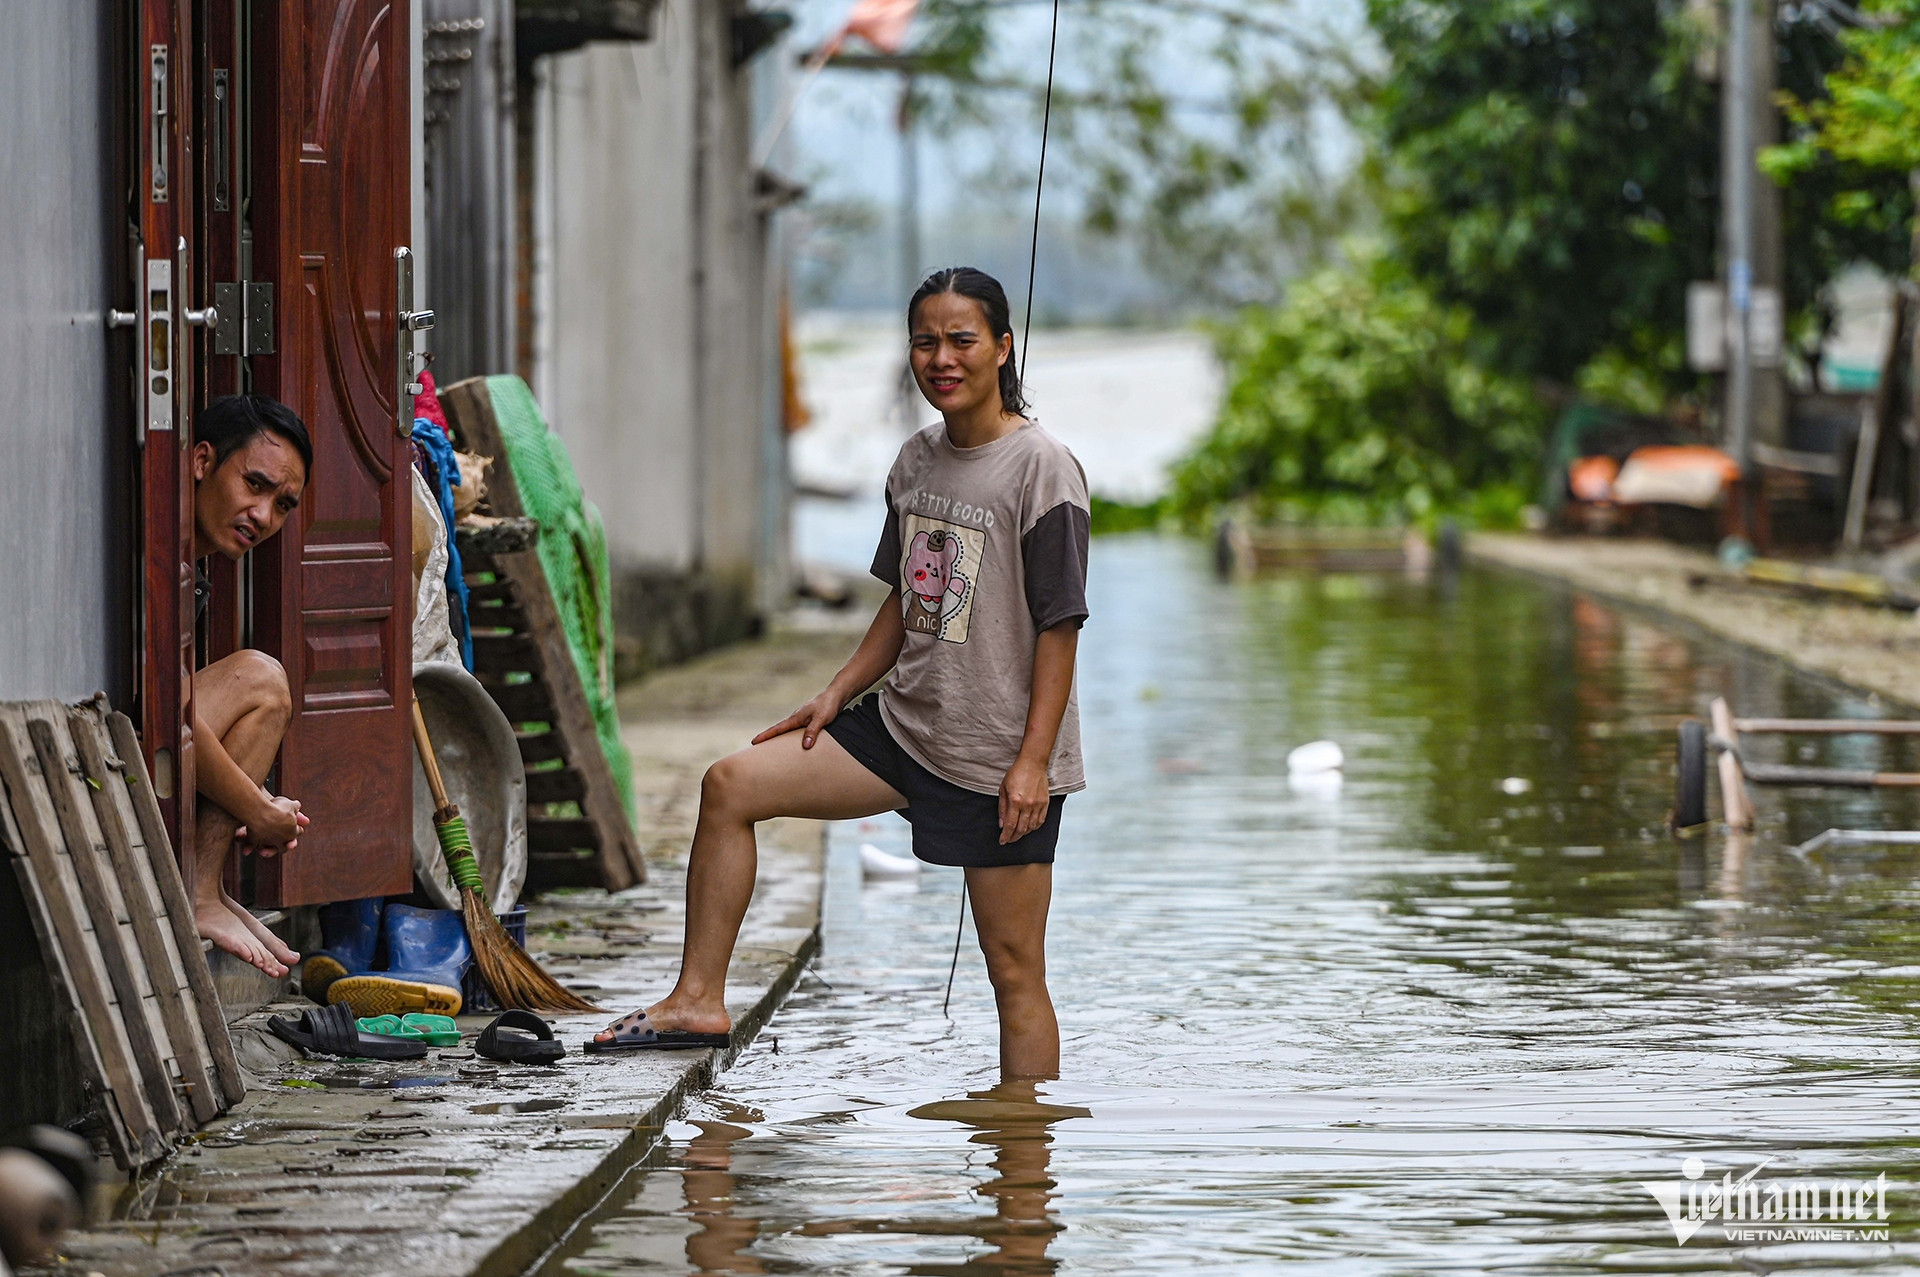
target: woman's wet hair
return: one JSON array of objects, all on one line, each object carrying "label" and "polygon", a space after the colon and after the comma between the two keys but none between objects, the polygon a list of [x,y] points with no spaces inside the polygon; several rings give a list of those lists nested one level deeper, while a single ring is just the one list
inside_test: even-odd
[{"label": "woman's wet hair", "polygon": [[[907,310],[907,321],[910,333],[919,304],[929,296],[950,293],[965,297],[977,303],[985,316],[995,343],[1011,334],[1010,306],[1002,285],[993,277],[974,267],[963,266],[942,269],[928,276],[913,294]],[[1017,369],[1015,352],[1011,351],[997,372],[1004,411],[1025,416],[1028,406],[1022,394],[1022,383]]]},{"label": "woman's wet hair", "polygon": [[215,470],[236,451],[263,434],[275,435],[290,445],[302,459],[309,479],[313,468],[313,448],[307,428],[296,413],[280,401],[266,395],[229,395],[214,399],[195,417],[193,442],[212,444]]}]

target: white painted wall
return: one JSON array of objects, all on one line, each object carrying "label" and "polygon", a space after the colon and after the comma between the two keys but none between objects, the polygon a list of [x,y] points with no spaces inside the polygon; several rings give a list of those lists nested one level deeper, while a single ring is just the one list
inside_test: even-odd
[{"label": "white painted wall", "polygon": [[535,393],[604,517],[614,564],[753,581],[769,544],[767,484],[785,485],[784,468],[768,473],[767,379],[778,374],[767,348],[765,246],[749,165],[751,76],[730,67],[726,0],[671,0],[660,9],[654,39],[635,45],[601,44],[543,60],[537,90]]}]

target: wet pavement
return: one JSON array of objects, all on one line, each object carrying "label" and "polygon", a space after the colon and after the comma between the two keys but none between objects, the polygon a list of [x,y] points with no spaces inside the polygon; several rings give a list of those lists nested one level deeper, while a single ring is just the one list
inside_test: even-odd
[{"label": "wet pavement", "polygon": [[[1875,847],[1800,857],[1791,847],[1830,826],[1920,827],[1914,797],[1827,790],[1762,790],[1757,834],[1678,841],[1667,832],[1675,722],[1724,692],[1747,714],[1877,715],[1885,708],[1761,656],[1514,574],[1474,568],[1451,582],[1386,575],[1213,580],[1201,544],[1132,536],[1097,542],[1080,680],[1091,787],[1066,806],[1049,961],[1065,1039],[1064,1076],[1035,1095],[996,1086],[991,998],[969,926],[949,1018],[940,1008],[960,896],[957,874],[928,869],[915,884],[862,884],[859,844],[905,854],[907,830],[893,817],[832,828],[819,981],[807,979],[753,1046],[541,1270],[544,1275],[649,1273],[968,1274],[1830,1271],[1914,1268],[1920,1169],[1920,935],[1915,847]],[[1757,1188],[1840,1179],[1885,1240],[1732,1241],[1719,1222],[1687,1230],[1685,1193],[1755,1169]],[[1913,742],[1849,738],[1794,747],[1794,760],[1915,771]],[[1348,757],[1343,783],[1289,781],[1287,751],[1316,737],[1338,740]],[[1857,1190],[1885,1174],[1886,1220]],[[1790,757],[1777,739],[1754,746],[1767,759]],[[1659,1194],[1681,1202],[1676,1231]]]},{"label": "wet pavement", "polygon": [[[562,1017],[555,1023],[569,1055],[551,1069],[510,1066],[475,1058],[472,1037],[492,1016],[462,1016],[463,1044],[403,1065],[300,1057],[264,1031],[264,1012],[239,1023],[235,1045],[257,1084],[233,1113],[143,1180],[101,1194],[94,1227],[67,1238],[55,1272],[184,1277],[501,1276],[526,1271],[653,1145],[688,1095],[709,1084],[731,1053],[700,1051],[605,1057],[583,1055],[580,1045],[612,1015]],[[824,681],[843,657],[847,639],[826,632],[780,634],[645,681],[623,697],[623,729],[633,751],[651,874],[649,882],[613,897],[600,892],[560,892],[531,907],[528,946],[571,987],[619,1012],[657,999],[670,985],[680,952],[684,856],[706,763],[748,740],[792,686]],[[823,828],[815,822],[781,821],[764,826],[757,902],[729,976],[728,1002],[741,1043],[757,1031],[802,972],[817,940]],[[301,1002],[268,1008],[297,1014]]]}]

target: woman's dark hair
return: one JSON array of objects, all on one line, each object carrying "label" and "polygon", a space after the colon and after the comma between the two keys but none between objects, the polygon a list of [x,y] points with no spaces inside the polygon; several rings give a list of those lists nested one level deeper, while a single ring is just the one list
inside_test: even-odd
[{"label": "woman's dark hair", "polygon": [[196,417],[194,429],[194,443],[208,443],[215,449],[214,469],[218,468],[236,451],[260,435],[272,434],[284,440],[301,456],[309,480],[313,469],[313,449],[308,431],[298,415],[278,400],[262,395],[230,395],[214,399]]},{"label": "woman's dark hair", "polygon": [[[942,269],[928,276],[913,294],[907,310],[907,321],[910,332],[919,304],[930,296],[951,293],[965,297],[977,303],[985,316],[995,343],[1011,334],[1010,307],[1003,287],[995,278],[974,267],[962,266]],[[1004,411],[1025,416],[1028,406],[1022,394],[1023,384],[1016,365],[1016,353],[1010,351],[1007,360],[999,366],[998,378]]]}]

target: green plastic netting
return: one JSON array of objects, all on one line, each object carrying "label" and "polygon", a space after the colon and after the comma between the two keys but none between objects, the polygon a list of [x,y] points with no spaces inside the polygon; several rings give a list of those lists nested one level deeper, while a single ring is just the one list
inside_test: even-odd
[{"label": "green plastic netting", "polygon": [[486,382],[494,414],[526,515],[536,520],[542,531],[536,546],[596,723],[597,732],[630,822],[636,814],[630,757],[620,737],[614,690],[610,569],[603,526],[598,510],[587,500],[560,437],[550,431],[527,384],[515,375],[495,375]]}]

